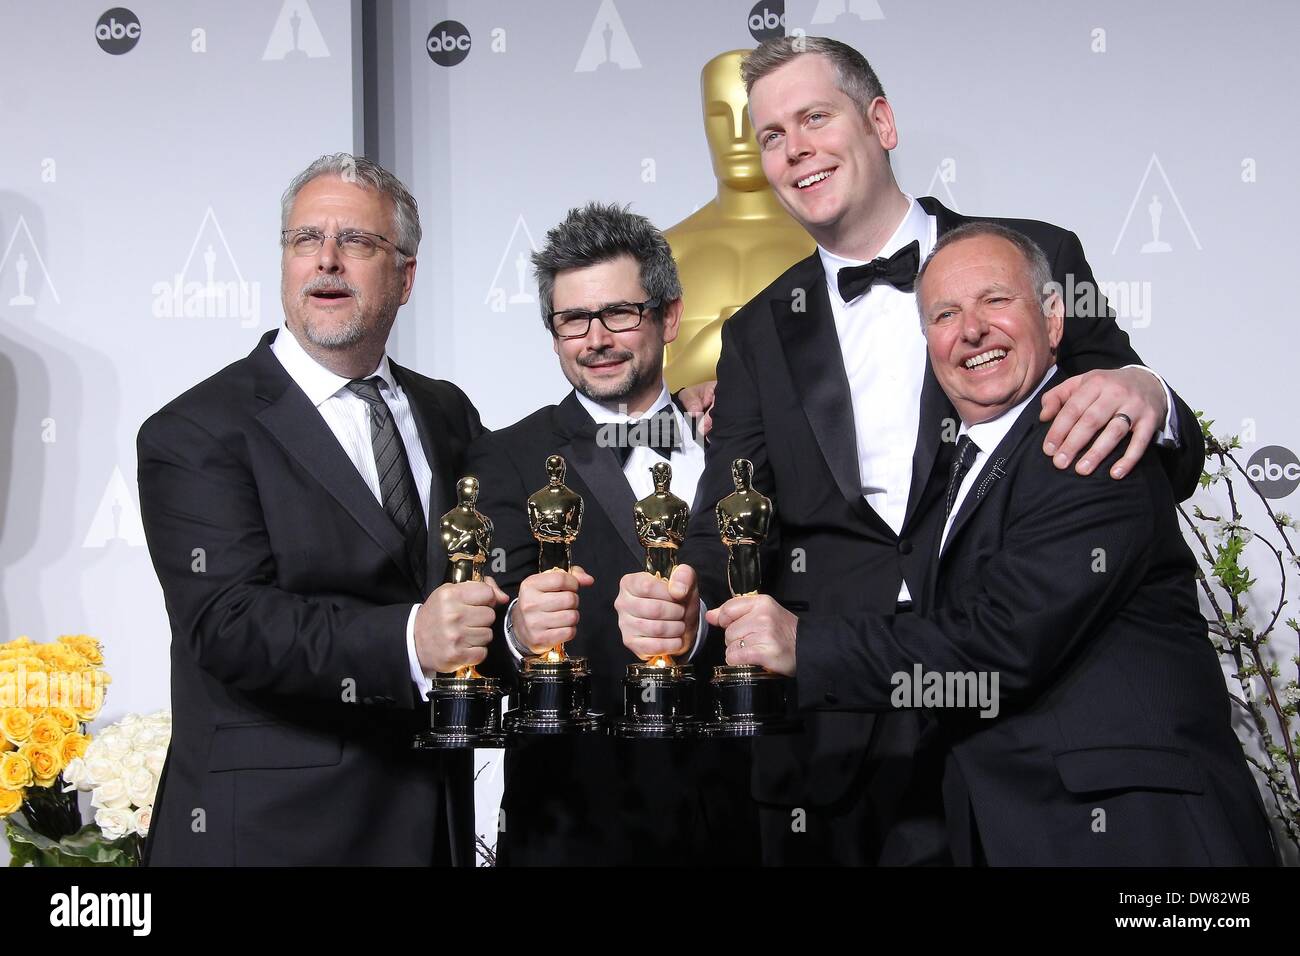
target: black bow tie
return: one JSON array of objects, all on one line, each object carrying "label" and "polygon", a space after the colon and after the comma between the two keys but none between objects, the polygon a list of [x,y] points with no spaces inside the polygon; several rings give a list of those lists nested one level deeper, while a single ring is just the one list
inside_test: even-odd
[{"label": "black bow tie", "polygon": [[877,258],[865,264],[840,269],[837,274],[838,289],[844,302],[850,302],[864,294],[878,281],[886,282],[902,292],[909,292],[913,290],[920,260],[919,242],[914,240],[888,258]]},{"label": "black bow tie", "polygon": [[677,421],[671,406],[665,406],[656,413],[638,421],[626,423],[622,428],[621,441],[617,444],[623,466],[625,466],[634,448],[640,446],[648,447],[666,460],[671,460],[672,452],[680,449],[682,444]]}]

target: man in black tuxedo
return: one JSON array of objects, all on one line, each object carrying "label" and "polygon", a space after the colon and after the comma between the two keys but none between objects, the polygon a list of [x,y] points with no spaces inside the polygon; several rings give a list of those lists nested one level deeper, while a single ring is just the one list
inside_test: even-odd
[{"label": "man in black tuxedo", "polygon": [[[914,271],[939,237],[966,221],[929,197],[913,199],[899,190],[887,157],[899,140],[893,113],[874,72],[858,52],[832,39],[797,37],[766,41],[742,65],[766,176],[781,203],[818,243],[818,251],[786,272],[724,324],[708,468],[699,488],[704,500],[715,500],[729,491],[731,461],[745,457],[754,463],[754,486],[775,501],[775,521],[765,545],[764,588],[791,610],[819,613],[888,612],[912,602],[925,560],[916,538],[933,502],[926,494],[931,471],[947,469],[957,418],[930,370],[914,320]],[[923,727],[916,714],[810,714],[803,735],[757,741],[753,792],[763,807],[764,860],[773,863],[937,862],[942,853],[936,816],[921,808],[911,819],[898,813]],[[1203,461],[1203,443],[1194,414],[1149,369],[1135,367],[1138,357],[1099,296],[1090,310],[1068,308],[1058,365],[1068,377],[1043,398],[1043,417],[1054,420],[1043,445],[1056,467],[1089,475],[1126,434],[1132,440],[1109,474],[1120,479],[1158,433],[1163,462],[1179,499],[1192,493]],[[1054,280],[1082,291],[1096,288],[1077,236],[1053,225],[1028,220],[1002,220],[1034,238],[1047,252]],[[726,600],[725,557],[711,513],[699,512],[682,555],[700,576],[700,595],[714,608]],[[626,640],[666,633],[672,607],[643,605],[619,618]],[[635,576],[624,583],[627,596],[650,601],[648,576]],[[697,605],[694,592],[675,603],[689,616]]]},{"label": "man in black tuxedo", "polygon": [[1170,487],[1153,452],[1138,460],[1124,481],[1061,473],[1038,450],[1049,428],[1040,420],[1038,395],[1062,377],[1055,364],[1065,314],[1043,251],[1024,236],[994,223],[970,223],[942,236],[919,274],[917,295],[931,366],[962,421],[949,474],[932,476],[942,501],[921,548],[929,565],[915,614],[792,614],[768,597],[738,598],[709,613],[710,622],[726,628],[727,658],[796,677],[801,707],[883,711],[924,706],[938,721],[942,793],[952,859],[965,865],[1268,865],[1275,861],[1262,801],[1230,725],[1229,700],[1197,601],[1194,559],[1182,537]]},{"label": "man in black tuxedo", "polygon": [[465,754],[420,757],[409,749],[413,733],[428,716],[422,704],[432,674],[484,660],[499,593],[490,583],[442,584],[446,557],[427,525],[452,507],[464,449],[482,430],[477,412],[456,385],[423,377],[388,360],[384,347],[397,312],[411,292],[421,231],[415,201],[396,177],[365,159],[339,154],[318,159],[294,180],[282,199],[282,293],[285,327],[264,337],[252,353],[176,398],[143,424],[137,442],[143,524],[171,619],[173,732],[147,848],[151,865],[473,863],[470,765]]},{"label": "man in black tuxedo", "polygon": [[[613,605],[620,577],[645,565],[645,550],[634,533],[633,504],[653,491],[651,465],[668,459],[673,469],[671,491],[697,508],[707,505],[694,491],[704,467],[704,448],[667,391],[662,374],[664,344],[675,339],[682,310],[681,288],[670,248],[650,221],[615,206],[594,204],[573,211],[547,235],[545,247],[533,256],[545,329],[573,390],[561,401],[474,442],[466,468],[481,479],[480,510],[495,522],[494,544],[505,549],[506,570],[497,579],[513,600],[501,618],[501,637],[491,645],[496,673],[513,672],[522,658],[562,644],[568,654],[588,658],[594,709],[615,717],[622,712],[622,682],[627,665],[639,659],[621,643]],[[591,736],[533,738],[508,750],[497,861],[502,865],[567,864],[587,865],[734,864],[758,861],[757,819],[748,796],[748,748],[741,742],[625,740]],[[564,482],[585,501],[581,530],[572,549],[574,568],[538,574],[538,546],[530,530],[524,503],[548,482],[546,459],[559,454],[568,465]],[[689,635],[672,648],[680,659],[689,657],[701,681],[707,681],[710,663],[721,663],[721,641],[708,649]]]}]

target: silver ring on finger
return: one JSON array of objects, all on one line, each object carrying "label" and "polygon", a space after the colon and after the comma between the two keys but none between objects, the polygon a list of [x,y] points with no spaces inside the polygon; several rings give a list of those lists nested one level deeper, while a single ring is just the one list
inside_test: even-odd
[{"label": "silver ring on finger", "polygon": [[1123,419],[1130,431],[1133,427],[1133,422],[1130,416],[1122,412],[1116,412],[1112,420],[1117,419]]},{"label": "silver ring on finger", "polygon": [[746,646],[745,641],[743,638],[739,640],[738,644],[740,648],[744,648]]}]

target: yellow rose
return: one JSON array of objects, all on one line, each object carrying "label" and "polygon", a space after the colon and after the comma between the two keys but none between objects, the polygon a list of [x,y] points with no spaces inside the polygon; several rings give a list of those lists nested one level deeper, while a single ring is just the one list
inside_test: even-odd
[{"label": "yellow rose", "polygon": [[72,732],[65,735],[60,743],[61,756],[65,768],[74,758],[84,757],[91,739],[88,735],[77,732]]},{"label": "yellow rose", "polygon": [[33,780],[33,774],[30,762],[21,752],[8,752],[0,755],[0,790],[20,790],[32,784]]},{"label": "yellow rose", "polygon": [[93,665],[103,664],[102,647],[99,641],[87,635],[64,635],[59,638],[61,643],[73,649],[81,657]]},{"label": "yellow rose", "polygon": [[57,721],[63,733],[68,734],[77,731],[78,727],[78,722],[74,713],[66,707],[50,707],[47,712],[47,716]]},{"label": "yellow rose", "polygon": [[19,754],[26,757],[31,766],[33,779],[36,786],[46,788],[52,785],[63,768],[63,764],[59,747],[29,742],[19,749]]},{"label": "yellow rose", "polygon": [[24,648],[33,646],[34,643],[30,637],[23,635],[9,642],[6,646],[14,648]]},{"label": "yellow rose", "polygon": [[7,673],[11,674],[16,672],[18,668],[18,663],[16,659],[11,658],[0,655],[0,673]]},{"label": "yellow rose", "polygon": [[29,738],[33,743],[47,746],[60,744],[65,734],[60,722],[47,714],[34,720]]},{"label": "yellow rose", "polygon": [[23,792],[16,790],[0,789],[0,819],[15,812],[21,808],[23,801]]},{"label": "yellow rose", "polygon": [[111,681],[111,677],[104,671],[95,671],[83,675],[75,688],[71,704],[75,716],[80,722],[89,723],[97,717],[104,702],[105,688]]},{"label": "yellow rose", "polygon": [[19,745],[27,741],[31,732],[33,721],[32,715],[25,709],[11,706],[0,713],[0,733],[11,743]]}]

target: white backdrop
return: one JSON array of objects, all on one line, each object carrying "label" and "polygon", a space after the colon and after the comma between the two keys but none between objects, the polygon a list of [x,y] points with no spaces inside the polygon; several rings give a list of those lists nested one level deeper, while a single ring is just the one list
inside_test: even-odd
[{"label": "white backdrop", "polygon": [[[293,174],[321,152],[363,148],[366,119],[377,158],[405,178],[420,202],[425,233],[414,297],[399,319],[392,350],[398,360],[466,387],[490,426],[503,426],[566,390],[539,320],[531,281],[520,283],[515,264],[571,206],[593,199],[627,201],[666,229],[714,195],[699,101],[699,67],[714,54],[755,43],[749,22],[780,12],[780,3],[748,0],[476,0],[385,3],[379,13],[374,109],[361,115],[361,5],[345,0],[132,1],[103,48],[95,36],[106,2],[0,0],[0,534],[0,639],[88,632],[104,640],[114,681],[104,718],[168,705],[168,622],[139,528],[133,439],[142,420],[171,397],[247,352],[278,321],[278,196]],[[1042,218],[1076,230],[1139,353],[1220,430],[1247,434],[1246,458],[1265,446],[1300,449],[1291,385],[1296,353],[1280,286],[1291,274],[1297,246],[1285,223],[1296,219],[1294,95],[1300,8],[1283,0],[1046,4],[1017,0],[972,4],[956,0],[790,0],[786,28],[839,37],[861,49],[875,65],[899,119],[901,143],[892,161],[906,191],[934,195],[963,213]],[[432,30],[438,47],[467,33],[455,65],[438,64],[427,50]],[[1274,649],[1294,677],[1286,644]]]}]

